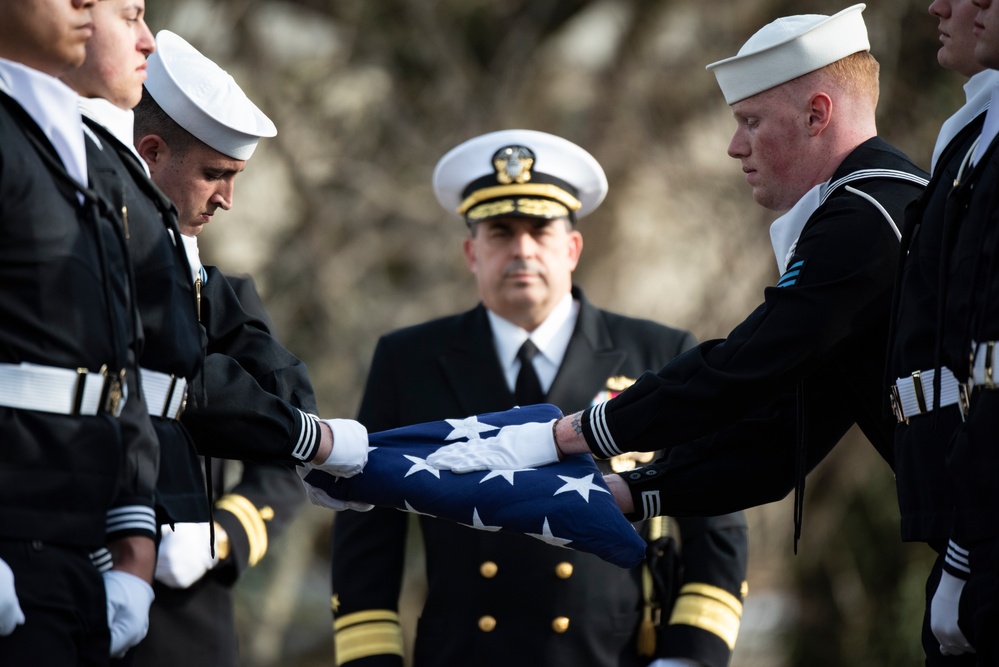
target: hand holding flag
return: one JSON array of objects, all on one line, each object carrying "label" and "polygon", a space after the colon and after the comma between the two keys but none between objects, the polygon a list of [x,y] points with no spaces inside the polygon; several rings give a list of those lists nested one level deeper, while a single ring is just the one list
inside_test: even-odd
[{"label": "hand holding flag", "polygon": [[496,435],[486,438],[475,437],[464,442],[444,446],[427,457],[427,462],[436,468],[457,473],[465,473],[483,470],[518,470],[539,467],[558,462],[559,458],[554,439],[553,430],[556,419],[546,422],[530,422],[505,426]]}]

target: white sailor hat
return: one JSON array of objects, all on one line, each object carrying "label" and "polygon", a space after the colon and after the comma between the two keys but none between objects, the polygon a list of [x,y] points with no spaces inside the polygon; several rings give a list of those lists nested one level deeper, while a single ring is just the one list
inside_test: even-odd
[{"label": "white sailor hat", "polygon": [[728,104],[732,104],[819,69],[855,53],[870,50],[867,30],[861,14],[866,4],[856,4],[833,15],[797,15],[778,19],[760,29],[747,41],[735,56],[708,65],[706,69],[713,71]]},{"label": "white sailor hat", "polygon": [[434,171],[433,186],[438,201],[447,210],[464,217],[470,223],[502,216],[578,219],[592,212],[604,200],[608,187],[604,171],[592,155],[572,142],[551,134],[531,130],[515,129],[494,132],[476,137],[455,147],[440,159]]},{"label": "white sailor hat", "polygon": [[176,123],[207,145],[225,155],[238,160],[247,160],[252,154],[260,137],[274,137],[277,132],[273,123],[244,93],[231,76],[181,37],[167,30],[162,30],[156,36],[156,49],[147,60],[147,76],[145,87],[156,102]]}]

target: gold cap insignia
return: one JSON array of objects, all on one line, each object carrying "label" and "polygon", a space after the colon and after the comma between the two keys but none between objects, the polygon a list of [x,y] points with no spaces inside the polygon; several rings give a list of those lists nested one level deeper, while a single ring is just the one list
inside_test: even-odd
[{"label": "gold cap insignia", "polygon": [[535,160],[535,155],[531,150],[523,146],[507,146],[499,150],[493,155],[492,164],[496,173],[497,182],[504,185],[513,183],[522,184],[530,181],[532,177],[531,171]]},{"label": "gold cap insignia", "polygon": [[534,217],[551,219],[569,216],[570,212],[568,208],[560,203],[554,201],[542,199],[521,198],[516,200],[510,199],[496,200],[484,203],[469,209],[466,215],[469,222],[476,222],[483,219],[501,216],[519,214]]}]

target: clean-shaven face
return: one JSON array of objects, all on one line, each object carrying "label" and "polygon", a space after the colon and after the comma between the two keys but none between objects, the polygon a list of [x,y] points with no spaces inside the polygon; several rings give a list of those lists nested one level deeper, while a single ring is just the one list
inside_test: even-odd
[{"label": "clean-shaven face", "polygon": [[144,20],[145,0],[100,0],[93,10],[94,33],[86,48],[86,60],[82,66],[62,78],[83,97],[103,98],[123,109],[132,109],[141,99],[142,85],[146,78],[146,59],[155,49],[155,40]]},{"label": "clean-shaven face", "polygon": [[808,109],[804,102],[796,105],[795,100],[781,85],[730,105],[737,125],[728,148],[728,155],[740,160],[747,182],[751,185],[755,201],[769,210],[782,211],[789,209],[813,186],[813,170],[809,169],[806,149],[808,145]]},{"label": "clean-shaven face", "polygon": [[233,202],[235,178],[244,168],[247,161],[231,158],[200,142],[195,142],[184,151],[172,151],[164,144],[153,161],[147,160],[153,180],[178,208],[178,225],[183,234],[193,236],[199,233],[219,208],[229,211]]},{"label": "clean-shaven face", "polygon": [[969,78],[983,69],[975,57],[975,48],[976,40],[973,33],[974,23],[978,13],[978,9],[971,0],[933,0],[928,9],[929,13],[938,18],[938,30],[941,46],[937,53],[938,63],[944,68],[961,74]]},{"label": "clean-shaven face", "polygon": [[976,39],[975,54],[977,61],[984,67],[995,69],[999,68],[999,4],[990,0],[973,0],[973,3],[979,10],[976,16],[973,29],[973,33]]},{"label": "clean-shaven face", "polygon": [[61,76],[84,62],[87,42],[93,34],[92,10],[97,0],[3,0],[0,4],[0,57],[15,61],[55,77]]}]

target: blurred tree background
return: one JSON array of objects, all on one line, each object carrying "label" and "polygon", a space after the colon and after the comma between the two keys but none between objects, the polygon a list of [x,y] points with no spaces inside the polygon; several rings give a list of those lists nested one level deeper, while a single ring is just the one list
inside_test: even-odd
[{"label": "blurred tree background", "polygon": [[[429,184],[437,158],[465,139],[489,131],[517,126],[560,134],[590,150],[606,169],[612,189],[603,206],[580,225],[587,244],[575,280],[598,305],[690,329],[702,340],[722,336],[756,304],[778,275],[767,230],[775,215],[755,205],[736,162],[725,154],[734,121],[705,65],[733,54],[755,30],[780,15],[837,12],[850,4],[825,0],[454,0],[147,0],[151,29],[172,28],[226,68],[279,127],[278,137],[263,141],[238,182],[235,210],[219,215],[202,236],[203,258],[231,273],[253,273],[286,345],[309,364],[323,417],[355,415],[370,357],[379,334],[471,306],[478,300],[460,252],[464,225],[437,205]],[[923,579],[931,561],[928,548],[900,543],[892,473],[859,434],[850,436],[808,479],[804,532],[797,557],[792,554],[792,511],[788,500],[751,510],[751,587],[733,667],[912,665],[920,662],[919,631]],[[238,585],[243,656],[246,665],[332,665],[327,546],[333,515],[310,506],[259,567]],[[943,119],[963,101],[960,79],[936,66],[936,21],[925,12],[929,0],[879,0],[864,11],[874,54],[882,64],[879,133],[927,167],[935,133]],[[419,595],[418,565],[410,578],[412,598]]]}]

